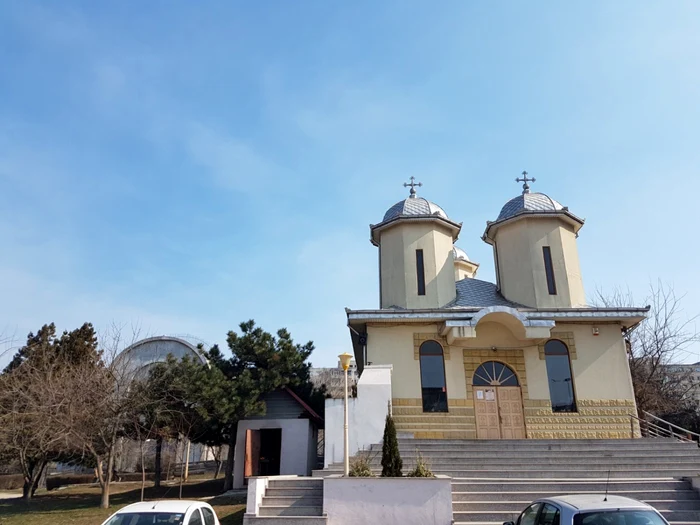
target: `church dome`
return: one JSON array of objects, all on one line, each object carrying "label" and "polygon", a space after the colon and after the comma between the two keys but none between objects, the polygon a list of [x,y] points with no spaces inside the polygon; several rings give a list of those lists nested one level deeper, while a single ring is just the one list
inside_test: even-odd
[{"label": "church dome", "polygon": [[453,256],[455,261],[459,261],[460,260],[464,261],[471,262],[469,258],[464,250],[454,245],[453,250]]},{"label": "church dome", "polygon": [[496,221],[501,221],[513,217],[522,213],[553,212],[564,210],[564,207],[557,201],[542,193],[531,193],[527,192],[512,199],[505,204],[501,210],[499,215]]},{"label": "church dome", "polygon": [[404,216],[438,216],[445,219],[449,219],[445,211],[440,206],[421,197],[412,196],[395,204],[388,209],[385,214],[382,223],[397,217]]}]

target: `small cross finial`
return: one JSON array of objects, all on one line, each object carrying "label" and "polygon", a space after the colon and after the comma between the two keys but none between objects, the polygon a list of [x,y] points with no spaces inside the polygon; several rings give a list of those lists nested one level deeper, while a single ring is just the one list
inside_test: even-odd
[{"label": "small cross finial", "polygon": [[527,176],[528,174],[527,170],[522,172],[523,177],[522,179],[520,178],[516,178],[515,181],[518,182],[523,182],[523,194],[531,193],[530,192],[530,187],[528,183],[529,182],[536,182],[536,178],[529,178],[529,180]]},{"label": "small cross finial", "polygon": [[410,179],[410,183],[404,183],[403,186],[406,187],[410,187],[410,198],[415,198],[416,196],[416,192],[415,187],[421,187],[422,183],[421,182],[415,183],[415,177],[411,176]]}]

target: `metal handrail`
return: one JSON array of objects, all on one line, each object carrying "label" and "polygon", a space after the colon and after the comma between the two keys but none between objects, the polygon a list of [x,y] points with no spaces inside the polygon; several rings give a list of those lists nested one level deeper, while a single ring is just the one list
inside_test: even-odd
[{"label": "metal handrail", "polygon": [[[639,424],[640,432],[642,437],[653,438],[670,438],[689,443],[698,442],[700,447],[700,439],[694,439],[694,437],[700,438],[699,434],[689,431],[651,414],[644,412],[645,416],[650,416],[654,419],[669,426],[669,429],[664,427],[646,419],[642,419],[629,413],[630,418],[631,434],[633,438],[635,434],[634,423],[635,419]],[[675,432],[672,428],[680,430],[682,432]]]},{"label": "metal handrail", "polygon": [[666,421],[659,417],[645,411],[642,412],[646,417],[650,417],[665,424],[678,430],[687,435],[691,435],[698,439],[697,440],[700,441],[700,434],[691,431],[671,423]]}]

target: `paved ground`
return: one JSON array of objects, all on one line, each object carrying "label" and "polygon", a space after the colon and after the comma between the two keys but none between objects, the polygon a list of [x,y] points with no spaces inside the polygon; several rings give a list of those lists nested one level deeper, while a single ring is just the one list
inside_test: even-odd
[{"label": "paved ground", "polygon": [[22,493],[20,492],[4,492],[0,491],[0,499],[10,499],[17,498],[21,497]]}]

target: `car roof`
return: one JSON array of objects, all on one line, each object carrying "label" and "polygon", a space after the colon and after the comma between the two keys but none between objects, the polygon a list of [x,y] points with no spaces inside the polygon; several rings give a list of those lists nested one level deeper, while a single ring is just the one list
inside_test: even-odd
[{"label": "car roof", "polygon": [[207,506],[203,502],[194,500],[161,500],[157,501],[139,502],[127,506],[121,509],[117,513],[136,512],[158,512],[185,513],[192,505],[203,506],[201,505]]},{"label": "car roof", "polygon": [[647,504],[631,498],[614,495],[596,494],[577,494],[575,495],[563,495],[539,500],[567,506],[579,511],[591,511],[617,509],[653,509],[653,507]]}]

